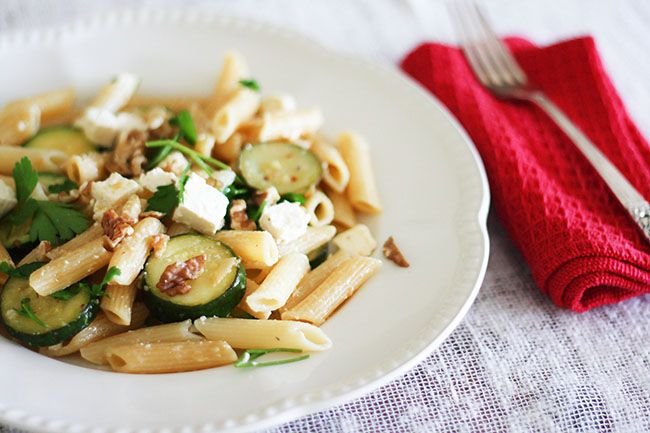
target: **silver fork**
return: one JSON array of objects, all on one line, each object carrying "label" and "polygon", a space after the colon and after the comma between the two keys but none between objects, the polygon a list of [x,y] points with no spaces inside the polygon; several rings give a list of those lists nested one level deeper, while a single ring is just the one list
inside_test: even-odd
[{"label": "silver fork", "polygon": [[451,12],[464,54],[474,73],[483,86],[500,98],[527,101],[533,103],[543,110],[572,141],[596,170],[642,231],[646,238],[650,241],[650,205],[615,166],[565,114],[542,92],[531,83],[506,46],[499,38],[490,26],[485,16],[476,3],[465,0],[459,0],[449,4]]}]

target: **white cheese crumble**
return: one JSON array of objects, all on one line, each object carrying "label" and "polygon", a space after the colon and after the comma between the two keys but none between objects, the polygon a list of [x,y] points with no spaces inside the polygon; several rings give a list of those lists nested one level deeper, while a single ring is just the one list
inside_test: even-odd
[{"label": "white cheese crumble", "polygon": [[16,195],[13,189],[3,181],[0,181],[0,217],[1,217],[8,213],[12,209],[16,206],[17,202]]},{"label": "white cheese crumble", "polygon": [[145,189],[152,192],[156,192],[157,188],[160,186],[168,185],[176,182],[177,177],[174,173],[165,171],[160,168],[161,167],[157,167],[143,174],[142,173],[138,179],[138,183]]},{"label": "white cheese crumble", "polygon": [[211,176],[216,182],[216,186],[219,190],[223,190],[229,186],[235,181],[236,175],[233,170],[219,170],[214,172]]},{"label": "white cheese crumble", "polygon": [[106,180],[99,182],[93,182],[91,189],[91,196],[94,200],[94,220],[100,221],[105,211],[127,199],[131,195],[140,191],[142,187],[134,180],[125,178],[118,173],[113,172]]},{"label": "white cheese crumble", "polygon": [[309,220],[309,215],[299,203],[287,202],[277,204],[266,207],[259,221],[261,228],[269,232],[275,238],[278,243],[285,243],[293,240],[301,236],[306,233]]},{"label": "white cheese crumble", "polygon": [[121,132],[128,132],[132,130],[146,130],[147,126],[141,117],[131,113],[123,113],[115,114],[108,110],[90,107],[83,114],[74,124],[82,130],[88,139],[101,146],[108,147],[112,146],[115,139]]},{"label": "white cheese crumble", "polygon": [[182,176],[181,175],[189,163],[182,153],[178,151],[172,151],[169,155],[162,160],[158,165],[162,170],[174,173],[178,176]]},{"label": "white cheese crumble", "polygon": [[177,222],[185,224],[204,234],[213,234],[218,230],[223,227],[228,204],[228,199],[220,191],[206,183],[204,179],[194,173],[190,173],[184,188],[183,200],[176,209],[172,219]]}]

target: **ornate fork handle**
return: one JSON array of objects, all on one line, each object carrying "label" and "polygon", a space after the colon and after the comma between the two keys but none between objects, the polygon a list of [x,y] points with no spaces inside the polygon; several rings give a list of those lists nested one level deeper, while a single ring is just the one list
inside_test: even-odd
[{"label": "ornate fork handle", "polygon": [[541,92],[533,91],[525,95],[520,95],[534,103],[547,113],[549,117],[553,120],[574,143],[601,176],[614,194],[627,210],[636,223],[643,232],[646,238],[650,241],[650,205],[619,170],[563,112],[549,99]]}]

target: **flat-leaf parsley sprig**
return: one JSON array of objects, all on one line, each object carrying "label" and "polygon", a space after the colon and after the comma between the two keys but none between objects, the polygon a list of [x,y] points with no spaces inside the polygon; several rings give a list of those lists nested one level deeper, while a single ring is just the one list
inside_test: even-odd
[{"label": "flat-leaf parsley sprig", "polygon": [[180,176],[178,183],[178,189],[173,183],[168,185],[158,186],[155,193],[148,201],[145,211],[153,211],[162,213],[166,215],[171,214],[178,205],[182,202],[183,198],[185,185],[187,181],[190,165],[188,165]]},{"label": "flat-leaf parsley sprig", "polygon": [[43,328],[48,328],[47,324],[40,319],[34,312],[30,304],[32,299],[26,297],[21,300],[20,304],[21,308],[19,309],[14,308],[14,311],[20,315],[29,319],[33,321]]}]

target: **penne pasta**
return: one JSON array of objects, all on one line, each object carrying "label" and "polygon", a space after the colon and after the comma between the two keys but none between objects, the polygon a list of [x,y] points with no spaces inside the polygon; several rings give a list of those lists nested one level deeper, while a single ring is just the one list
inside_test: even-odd
[{"label": "penne pasta", "polygon": [[322,351],[331,348],[332,342],[321,329],[307,323],[278,320],[263,320],[220,318],[207,318],[203,317],[193,322],[196,329],[209,340],[225,341],[234,348],[243,349],[253,348],[258,349],[289,348],[307,351]]},{"label": "penne pasta", "polygon": [[269,317],[264,313],[258,313],[254,311],[247,305],[246,300],[248,296],[256,291],[259,287],[258,283],[251,279],[247,277],[246,286],[246,291],[244,296],[240,302],[237,306],[240,310],[245,312],[249,314],[257,319],[265,320]]},{"label": "penne pasta", "polygon": [[20,110],[26,107],[37,107],[40,112],[40,118],[41,122],[46,122],[54,120],[58,120],[67,116],[73,111],[76,95],[74,88],[63,88],[56,90],[43,93],[27,98],[18,100],[10,103],[5,107],[6,111]]},{"label": "penne pasta", "polygon": [[357,224],[357,220],[355,212],[346,196],[333,190],[328,189],[326,193],[332,204],[334,211],[333,223],[336,225],[346,229],[351,227]]},{"label": "penne pasta", "polygon": [[212,120],[212,132],[218,143],[225,143],[237,129],[241,125],[245,122],[251,119],[258,109],[260,104],[261,98],[259,93],[250,89],[240,86],[232,95],[216,112]]},{"label": "penne pasta", "polygon": [[379,196],[371,163],[368,145],[362,137],[354,133],[342,133],[337,140],[337,145],[346,164],[350,172],[350,178],[347,190],[347,195],[353,207],[362,212],[372,214],[376,214],[382,212],[382,207]]},{"label": "penne pasta", "polygon": [[132,316],[132,307],[140,285],[140,280],[136,279],[130,285],[120,285],[110,284],[106,286],[105,293],[101,298],[100,307],[108,319],[114,323],[127,326],[131,324]]},{"label": "penne pasta", "polygon": [[201,105],[206,103],[206,99],[191,97],[159,96],[141,95],[135,94],[131,98],[124,108],[129,109],[143,107],[152,107],[161,106],[174,111],[189,110],[193,105],[197,104]]},{"label": "penne pasta", "polygon": [[282,320],[294,320],[307,322],[319,326],[347,299],[351,297],[364,283],[378,271],[381,265],[381,260],[368,257],[354,257],[348,259],[332,273],[315,289],[297,305],[281,314]]},{"label": "penne pasta", "polygon": [[231,163],[237,160],[242,147],[245,142],[244,135],[236,131],[225,143],[217,143],[213,148],[213,155],[217,158],[226,162]]},{"label": "penne pasta", "polygon": [[211,156],[213,149],[215,145],[215,137],[210,134],[199,134],[195,146],[195,150],[203,155],[207,156]]},{"label": "penne pasta", "polygon": [[106,357],[112,369],[119,372],[144,374],[169,373],[200,370],[234,363],[237,359],[237,355],[229,345],[222,341],[185,341],[183,342],[151,343],[146,344],[140,343],[111,347],[107,350]]},{"label": "penne pasta", "polygon": [[329,225],[334,219],[334,208],[332,203],[328,197],[321,191],[317,190],[305,201],[304,206],[310,218],[309,223],[311,226],[318,227]]},{"label": "penne pasta", "polygon": [[231,51],[226,53],[224,57],[222,69],[210,99],[207,104],[207,109],[209,113],[216,113],[236,89],[240,88],[239,81],[249,76],[248,67],[243,57],[237,52]]},{"label": "penne pasta", "polygon": [[377,243],[367,226],[363,224],[357,224],[357,225],[335,236],[332,242],[338,249],[346,252],[351,255],[356,255],[367,256],[371,254],[376,247]]},{"label": "penne pasta", "polygon": [[102,179],[105,175],[105,159],[103,155],[95,152],[81,155],[75,155],[70,158],[65,165],[65,171],[67,176],[73,181],[80,185],[86,182]]},{"label": "penne pasta", "polygon": [[323,174],[323,181],[330,189],[339,193],[343,193],[348,184],[350,177],[350,173],[346,164],[337,148],[318,139],[312,146],[310,150],[314,152],[324,165]]},{"label": "penne pasta", "polygon": [[198,341],[203,339],[190,331],[191,321],[186,319],[186,321],[144,328],[115,335],[98,341],[81,348],[80,352],[82,357],[91,363],[100,364],[108,364],[106,353],[109,348],[140,343],[147,344],[167,342]]},{"label": "penne pasta", "polygon": [[20,266],[31,263],[48,261],[47,253],[51,250],[51,245],[49,241],[42,241],[33,249],[19,261],[17,266]]},{"label": "penne pasta", "polygon": [[295,99],[291,95],[285,94],[281,94],[277,95],[271,95],[263,97],[262,100],[260,109],[263,113],[274,112],[290,112],[295,111],[296,107],[296,103]]},{"label": "penne pasta", "polygon": [[278,139],[283,139],[294,140],[307,135],[313,134],[322,126],[323,118],[321,110],[314,108],[310,109],[291,112],[277,111],[264,113],[262,117],[262,123],[257,135],[257,139],[262,142]]},{"label": "penne pasta", "polygon": [[97,238],[75,249],[69,251],[46,264],[32,273],[29,278],[29,284],[39,295],[46,296],[63,289],[80,280],[92,274],[108,264],[112,254],[103,247],[103,238]]},{"label": "penne pasta", "polygon": [[257,290],[246,297],[246,305],[254,312],[266,319],[270,316],[271,312],[283,306],[302,278],[309,270],[309,260],[304,254],[296,253],[291,253],[282,257],[264,280],[259,286]]},{"label": "penne pasta", "polygon": [[132,329],[142,326],[148,314],[147,310],[142,303],[133,305],[130,325],[126,326],[117,324],[112,321],[101,311],[90,325],[78,333],[69,341],[55,346],[45,347],[40,349],[40,353],[48,356],[57,357],[66,356],[77,352],[82,348],[92,343],[114,335],[120,334]]},{"label": "penne pasta", "polygon": [[133,234],[122,241],[115,250],[108,266],[120,268],[120,274],[115,276],[111,281],[112,284],[123,285],[129,285],[136,279],[143,267],[147,257],[153,245],[150,238],[154,235],[164,233],[165,229],[164,225],[157,219],[152,217],[147,217],[135,225]]},{"label": "penne pasta", "polygon": [[93,101],[89,105],[89,107],[105,110],[115,113],[126,105],[136,91],[140,81],[138,77],[129,73],[120,73],[111,82],[103,87]]},{"label": "penne pasta", "polygon": [[49,259],[53,260],[64,255],[71,253],[92,241],[102,237],[103,231],[100,225],[96,223],[69,241],[53,249],[46,254]]},{"label": "penne pasta", "polygon": [[41,111],[36,105],[22,105],[11,110],[4,110],[0,112],[0,146],[18,146],[38,132],[40,125]]},{"label": "penne pasta", "polygon": [[335,236],[336,232],[336,227],[329,225],[319,227],[310,227],[304,235],[292,241],[279,245],[278,248],[279,256],[281,257],[287,254],[294,252],[306,254],[325,244]]},{"label": "penne pasta", "polygon": [[248,231],[228,230],[218,232],[211,237],[228,245],[241,259],[244,267],[248,268],[263,269],[274,265],[278,260],[278,247],[271,234],[265,231]]},{"label": "penne pasta", "polygon": [[11,174],[15,165],[24,157],[28,157],[34,170],[41,172],[49,172],[57,174],[62,173],[65,164],[68,158],[63,152],[56,150],[52,150],[1,145],[0,146],[0,173],[7,175]]}]

